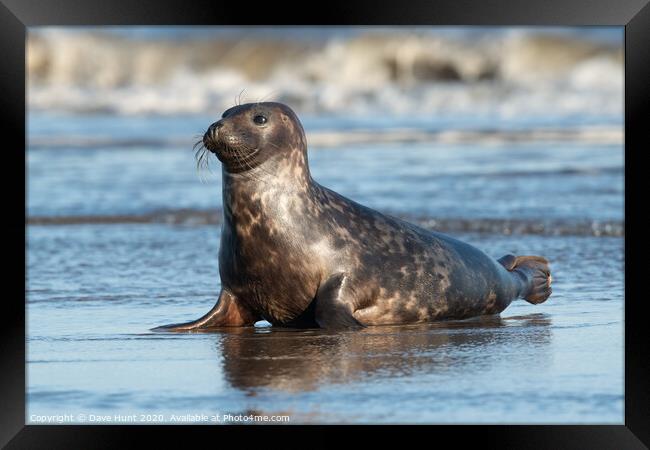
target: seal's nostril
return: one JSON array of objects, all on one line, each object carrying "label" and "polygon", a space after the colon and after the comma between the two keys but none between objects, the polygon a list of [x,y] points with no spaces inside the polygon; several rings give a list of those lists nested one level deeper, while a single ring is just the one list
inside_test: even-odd
[{"label": "seal's nostril", "polygon": [[218,134],[218,130],[223,127],[223,122],[220,120],[210,125],[206,133],[214,139],[216,139]]},{"label": "seal's nostril", "polygon": [[211,124],[213,125],[210,125],[206,133],[206,135],[207,135],[213,138],[213,139],[216,138],[217,134],[217,129],[216,124]]}]

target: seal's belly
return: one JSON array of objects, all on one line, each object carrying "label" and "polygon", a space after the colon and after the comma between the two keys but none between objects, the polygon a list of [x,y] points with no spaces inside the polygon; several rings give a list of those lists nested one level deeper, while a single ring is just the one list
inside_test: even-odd
[{"label": "seal's belly", "polygon": [[459,319],[497,312],[494,307],[498,303],[500,292],[496,288],[498,280],[491,268],[491,262],[482,260],[487,256],[478,254],[479,261],[462,258],[442,245],[409,255],[394,255],[385,259],[376,272],[368,275],[372,278],[371,284],[379,286],[372,299],[353,312],[354,317],[363,325],[379,325],[413,323],[419,323],[450,319]]},{"label": "seal's belly", "polygon": [[378,298],[371,306],[354,311],[353,315],[363,326],[417,323],[423,323],[443,320],[468,318],[489,313],[497,299],[495,292],[488,292],[482,298],[468,299],[464,302],[441,295],[432,294],[429,298],[424,294],[402,293],[390,297]]},{"label": "seal's belly", "polygon": [[448,313],[450,305],[447,292],[450,283],[447,278],[436,272],[420,273],[407,282],[399,278],[392,278],[388,275],[376,282],[382,286],[376,291],[376,296],[366,305],[354,311],[353,315],[362,325],[373,325],[426,322],[436,320],[444,316]]}]

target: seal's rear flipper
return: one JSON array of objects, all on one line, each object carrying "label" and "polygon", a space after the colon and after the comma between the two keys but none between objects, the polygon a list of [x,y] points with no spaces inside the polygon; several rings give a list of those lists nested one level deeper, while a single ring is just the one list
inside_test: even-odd
[{"label": "seal's rear flipper", "polygon": [[550,272],[549,263],[545,258],[538,256],[515,256],[510,254],[502,257],[497,261],[509,271],[515,272],[521,276],[524,282],[524,287],[520,296],[530,303],[534,304],[538,304],[546,301],[552,292],[551,287],[552,278]]}]

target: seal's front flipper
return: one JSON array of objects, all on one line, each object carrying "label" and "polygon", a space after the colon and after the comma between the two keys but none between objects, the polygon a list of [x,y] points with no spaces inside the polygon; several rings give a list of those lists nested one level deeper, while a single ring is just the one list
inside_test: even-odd
[{"label": "seal's front flipper", "polygon": [[226,327],[236,327],[252,325],[259,319],[253,314],[239,303],[233,295],[222,289],[218,300],[214,307],[206,314],[200,318],[194,321],[185,323],[160,326],[152,329],[151,331],[184,332],[194,332],[205,331],[213,328]]},{"label": "seal's front flipper", "polygon": [[531,304],[538,304],[546,301],[552,292],[551,287],[552,277],[550,273],[549,263],[545,258],[538,256],[522,256],[506,255],[498,260],[507,270],[518,274],[523,281],[523,287],[519,295]]},{"label": "seal's front flipper", "polygon": [[325,283],[320,286],[317,292],[315,300],[315,320],[320,327],[329,329],[340,328],[361,328],[362,326],[353,316],[354,292],[350,289],[348,277],[344,274],[340,273],[334,275],[327,279]]}]

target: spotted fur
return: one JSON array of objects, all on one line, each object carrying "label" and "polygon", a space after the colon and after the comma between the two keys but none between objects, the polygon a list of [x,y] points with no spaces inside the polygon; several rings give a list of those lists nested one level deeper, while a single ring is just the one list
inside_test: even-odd
[{"label": "spotted fur", "polygon": [[[520,273],[513,267],[508,268],[476,248],[443,234],[430,231],[363,206],[319,184],[312,179],[309,169],[305,133],[296,114],[285,105],[277,103],[257,103],[237,106],[226,111],[222,119],[211,126],[202,143],[222,161],[224,217],[219,258],[222,294],[232,305],[229,316],[217,309],[195,322],[163,328],[176,331],[201,330],[225,326],[249,325],[263,318],[275,325],[332,328],[392,324],[419,323],[500,313],[518,296],[530,295],[533,275]],[[257,125],[254,118],[261,115],[267,119],[263,125]]]}]

